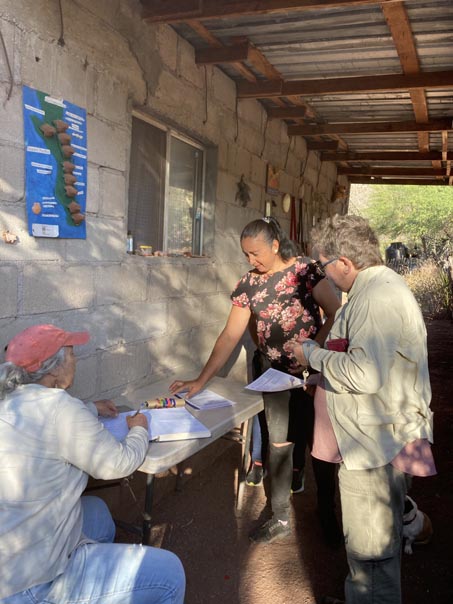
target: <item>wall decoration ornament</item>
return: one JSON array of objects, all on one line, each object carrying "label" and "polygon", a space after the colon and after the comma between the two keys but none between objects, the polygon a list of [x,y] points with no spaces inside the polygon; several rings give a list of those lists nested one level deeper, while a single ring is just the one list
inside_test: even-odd
[{"label": "wall decoration ornament", "polygon": [[282,208],[285,213],[288,213],[290,209],[291,205],[291,195],[287,193],[283,195],[282,202]]},{"label": "wall decoration ornament", "polygon": [[270,195],[279,195],[280,193],[279,186],[280,188],[280,173],[281,171],[272,165],[268,163],[267,167],[266,188],[266,192]]},{"label": "wall decoration ornament", "polygon": [[250,189],[249,185],[245,181],[244,173],[242,174],[240,180],[237,184],[237,190],[235,200],[239,202],[242,207],[246,207],[251,200]]},{"label": "wall decoration ornament", "polygon": [[86,209],[87,169],[87,143],[86,110],[67,101],[54,98],[43,92],[23,86],[23,102],[25,153],[25,192],[29,234],[35,237],[86,239],[85,213]]}]

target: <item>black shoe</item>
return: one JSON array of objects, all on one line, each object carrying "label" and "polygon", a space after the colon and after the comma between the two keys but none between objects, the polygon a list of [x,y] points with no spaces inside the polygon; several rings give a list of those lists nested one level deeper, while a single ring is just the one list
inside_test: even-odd
[{"label": "black shoe", "polygon": [[254,486],[256,487],[261,485],[263,481],[264,473],[263,465],[259,465],[253,462],[252,466],[246,476],[246,484],[250,486]]},{"label": "black shoe", "polygon": [[304,469],[300,470],[293,470],[293,475],[291,487],[291,493],[293,494],[300,493],[304,491]]},{"label": "black shoe", "polygon": [[335,514],[333,510],[326,512],[320,512],[318,509],[318,514],[322,530],[325,543],[330,546],[335,548],[338,547],[344,543],[344,539],[342,531],[338,522]]},{"label": "black shoe", "polygon": [[272,518],[256,529],[249,535],[249,539],[254,543],[270,543],[276,540],[284,538],[291,534],[291,530],[289,521],[284,525],[280,520]]}]

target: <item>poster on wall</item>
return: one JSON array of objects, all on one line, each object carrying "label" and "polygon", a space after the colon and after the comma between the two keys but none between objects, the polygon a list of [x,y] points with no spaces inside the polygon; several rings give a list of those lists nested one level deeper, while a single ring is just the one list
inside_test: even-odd
[{"label": "poster on wall", "polygon": [[24,136],[25,140],[25,192],[29,234],[36,237],[71,238],[86,239],[86,225],[85,221],[87,178],[87,151],[86,110],[64,100],[54,98],[42,92],[23,85]]},{"label": "poster on wall", "polygon": [[266,192],[270,195],[279,195],[280,191],[280,170],[271,164],[267,164],[266,185]]}]

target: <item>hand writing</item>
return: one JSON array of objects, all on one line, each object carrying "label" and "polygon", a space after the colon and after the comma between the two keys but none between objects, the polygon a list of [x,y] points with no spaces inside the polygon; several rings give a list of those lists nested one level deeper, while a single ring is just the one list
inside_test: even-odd
[{"label": "hand writing", "polygon": [[146,415],[145,415],[141,413],[137,413],[139,414],[130,415],[126,416],[126,419],[129,430],[130,429],[134,427],[139,426],[143,427],[148,430],[148,421]]}]

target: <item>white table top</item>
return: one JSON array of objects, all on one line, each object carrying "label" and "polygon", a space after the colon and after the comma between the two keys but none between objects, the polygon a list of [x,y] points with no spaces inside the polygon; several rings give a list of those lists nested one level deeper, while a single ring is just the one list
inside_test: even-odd
[{"label": "white table top", "polygon": [[[156,474],[164,471],[190,457],[263,409],[263,401],[261,393],[245,390],[244,385],[228,378],[215,378],[209,381],[206,388],[237,403],[232,406],[200,411],[187,407],[189,411],[203,423],[211,432],[211,437],[179,441],[150,443],[145,460],[139,471],[150,474]],[[125,396],[115,399],[116,404],[127,404],[133,408],[138,408],[140,403],[148,399],[165,396],[169,396],[168,388],[173,378],[168,378],[148,385]]]}]

